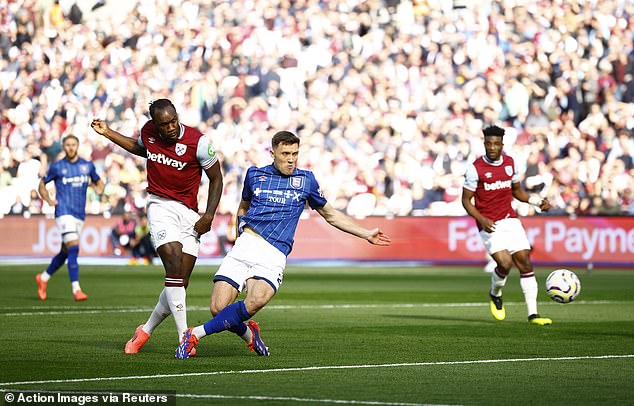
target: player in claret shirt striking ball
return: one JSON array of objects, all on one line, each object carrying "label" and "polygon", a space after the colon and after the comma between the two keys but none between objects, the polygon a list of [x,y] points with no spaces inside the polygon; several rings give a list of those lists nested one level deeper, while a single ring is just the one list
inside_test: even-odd
[{"label": "player in claret shirt striking ball", "polygon": [[[179,340],[187,328],[186,288],[198,255],[199,237],[210,230],[213,218],[222,193],[223,184],[221,171],[216,152],[210,144],[208,138],[196,129],[180,123],[175,107],[169,99],[158,99],[150,104],[149,112],[151,119],[144,125],[138,138],[127,137],[111,129],[103,120],[96,119],[90,124],[95,131],[133,154],[147,158],[147,190],[149,197],[146,210],[153,242],[165,269],[165,286],[159,296],[158,302],[146,323],[138,326],[133,336],[125,345],[125,353],[134,354],[145,344],[156,327],[170,314],[174,316]],[[200,216],[198,212],[197,196],[203,169],[209,179],[208,200],[204,214]]]}]

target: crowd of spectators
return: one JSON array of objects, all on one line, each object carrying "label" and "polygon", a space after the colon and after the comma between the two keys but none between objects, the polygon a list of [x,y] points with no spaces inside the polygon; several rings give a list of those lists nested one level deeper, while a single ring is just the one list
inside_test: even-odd
[{"label": "crowd of spectators", "polygon": [[[50,213],[33,192],[49,164],[60,157],[60,137],[71,132],[81,139],[80,154],[94,161],[107,186],[103,195],[89,194],[88,213],[108,215],[143,209],[146,201],[144,160],[128,155],[91,130],[89,124],[93,117],[106,119],[112,127],[127,135],[135,135],[147,119],[148,102],[161,96],[174,100],[182,122],[200,129],[210,137],[223,165],[225,191],[218,210],[230,214],[238,205],[243,175],[249,166],[270,164],[269,145],[273,132],[283,129],[296,132],[301,137],[300,166],[314,171],[330,204],[353,215],[464,215],[460,200],[465,165],[483,153],[481,129],[493,123],[507,127],[506,150],[521,166],[526,187],[551,199],[554,214],[583,215],[634,215],[634,4],[625,0],[510,0],[506,1],[378,0],[107,0],[98,4],[90,1],[10,0],[0,8],[0,215]],[[207,186],[204,181],[199,196],[204,203]]]}]

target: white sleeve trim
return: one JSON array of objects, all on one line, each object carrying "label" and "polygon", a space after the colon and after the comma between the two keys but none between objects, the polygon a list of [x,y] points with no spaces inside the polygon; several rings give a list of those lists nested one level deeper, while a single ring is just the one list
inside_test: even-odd
[{"label": "white sleeve trim", "polygon": [[478,174],[476,169],[473,163],[469,163],[467,167],[465,175],[465,181],[463,187],[468,190],[473,191],[477,190],[478,180]]},{"label": "white sleeve trim", "polygon": [[211,145],[206,135],[200,137],[198,142],[196,155],[199,162],[203,169],[207,169],[213,166],[218,160],[216,152]]},{"label": "white sleeve trim", "polygon": [[516,183],[520,182],[520,178],[518,166],[518,165],[515,159],[514,162],[513,171],[512,182],[512,183]]}]

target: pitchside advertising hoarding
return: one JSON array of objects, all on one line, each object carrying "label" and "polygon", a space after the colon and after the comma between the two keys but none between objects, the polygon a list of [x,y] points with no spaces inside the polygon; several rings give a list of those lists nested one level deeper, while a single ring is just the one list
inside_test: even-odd
[{"label": "pitchside advertising hoarding", "polygon": [[[392,247],[377,247],[336,230],[317,215],[311,215],[300,221],[295,239],[296,243],[289,259],[412,261],[427,261],[435,263],[482,263],[484,259],[484,248],[480,240],[474,221],[467,217],[400,217],[389,219],[378,217],[367,218],[358,221],[368,228],[379,227],[393,239]],[[535,262],[569,265],[592,263],[634,267],[634,217],[583,217],[577,218],[541,216],[521,218],[533,247],[532,257]],[[26,218],[10,216],[0,219],[0,232],[4,240],[0,247],[0,256],[49,256],[59,251],[60,237],[53,220],[42,217]],[[110,238],[111,229],[116,224],[117,218],[87,217],[81,238],[81,256],[112,256]],[[222,256],[221,241],[230,220],[228,216],[216,216],[212,231],[201,237],[200,258]]]}]

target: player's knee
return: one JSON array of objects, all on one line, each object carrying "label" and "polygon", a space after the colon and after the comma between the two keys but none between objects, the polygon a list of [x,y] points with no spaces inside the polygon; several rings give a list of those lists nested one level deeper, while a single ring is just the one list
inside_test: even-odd
[{"label": "player's knee", "polygon": [[214,302],[211,302],[210,307],[210,311],[213,317],[214,315],[214,317],[226,306],[222,306]]},{"label": "player's knee", "polygon": [[262,309],[268,302],[270,298],[265,295],[253,295],[255,296],[245,298],[245,306],[248,312],[252,315]]},{"label": "player's knee", "polygon": [[529,262],[526,263],[518,264],[518,267],[520,274],[532,274],[534,271],[532,264]]},{"label": "player's knee", "polygon": [[212,296],[212,299],[210,303],[210,311],[213,316],[215,316],[226,307],[233,303],[233,300],[229,301],[229,300],[214,298]]},{"label": "player's knee", "polygon": [[500,263],[498,263],[497,268],[496,268],[499,274],[500,273],[506,275],[509,273],[513,265],[513,261],[503,261]]}]

